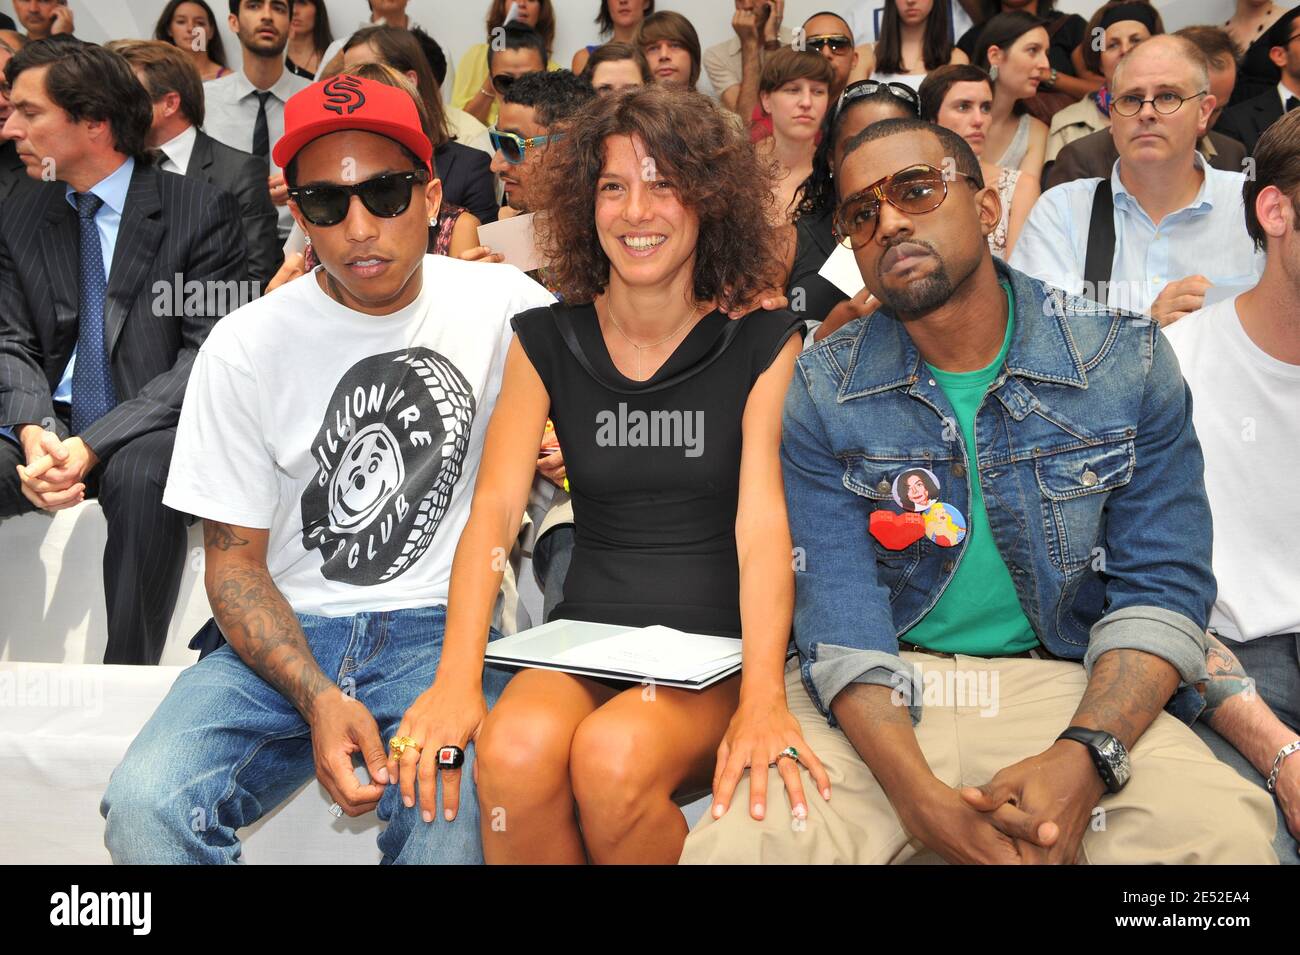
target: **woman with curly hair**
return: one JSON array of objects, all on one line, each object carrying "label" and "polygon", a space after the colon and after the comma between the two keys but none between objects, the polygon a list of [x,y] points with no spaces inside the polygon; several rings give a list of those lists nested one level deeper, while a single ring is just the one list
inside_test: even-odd
[{"label": "woman with curly hair", "polygon": [[[448,662],[404,733],[437,746],[475,741],[485,859],[490,862],[674,863],[680,855],[688,827],[673,798],[714,790],[714,813],[721,815],[747,765],[765,767],[793,745],[825,797],[830,785],[786,707],[782,679],[793,611],[794,583],[779,457],[781,409],[800,344],[800,320],[786,311],[758,311],[732,321],[725,311],[757,297],[780,267],[776,240],[766,218],[768,173],[739,129],[704,95],[652,86],[595,99],[576,116],[540,171],[539,242],[565,303],[516,315],[499,402],[489,425],[471,516],[455,554],[448,612]],[[698,691],[616,682],[530,668],[516,674],[495,709],[486,714],[479,675],[505,554],[518,531],[548,416],[565,451],[577,537],[562,600],[552,617],[628,626],[656,625],[745,641],[743,672]],[[807,809],[794,759],[780,759],[795,815]],[[764,815],[762,791],[742,811]],[[653,442],[641,424],[660,421]]]}]

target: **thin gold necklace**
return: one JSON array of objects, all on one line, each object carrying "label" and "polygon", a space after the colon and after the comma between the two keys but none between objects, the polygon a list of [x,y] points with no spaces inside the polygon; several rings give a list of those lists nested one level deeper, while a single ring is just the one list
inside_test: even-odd
[{"label": "thin gold necklace", "polygon": [[698,307],[671,333],[658,341],[644,345],[637,345],[620,326],[613,314],[611,305],[607,297],[606,308],[610,322],[624,339],[633,347],[636,353],[636,374],[637,380],[643,380],[641,376],[641,352],[646,349],[656,347],[665,343],[681,332],[683,328],[699,314]]}]

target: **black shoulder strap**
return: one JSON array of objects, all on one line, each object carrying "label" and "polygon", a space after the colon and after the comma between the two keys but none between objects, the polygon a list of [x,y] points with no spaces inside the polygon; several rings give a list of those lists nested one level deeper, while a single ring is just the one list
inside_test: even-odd
[{"label": "black shoulder strap", "polygon": [[1113,195],[1109,177],[1103,177],[1096,187],[1092,203],[1084,269],[1085,295],[1097,299],[1098,292],[1110,284],[1116,240],[1114,221]]}]

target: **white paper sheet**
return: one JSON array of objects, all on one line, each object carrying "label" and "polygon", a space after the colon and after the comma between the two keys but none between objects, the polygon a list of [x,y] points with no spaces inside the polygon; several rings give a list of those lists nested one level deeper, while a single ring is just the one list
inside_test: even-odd
[{"label": "white paper sheet", "polygon": [[855,296],[865,288],[857,262],[850,248],[838,243],[817,274],[833,284],[850,297]]},{"label": "white paper sheet", "polygon": [[533,214],[530,213],[478,226],[479,243],[504,256],[505,262],[526,272],[538,268],[542,263],[535,245],[535,236],[533,224]]}]

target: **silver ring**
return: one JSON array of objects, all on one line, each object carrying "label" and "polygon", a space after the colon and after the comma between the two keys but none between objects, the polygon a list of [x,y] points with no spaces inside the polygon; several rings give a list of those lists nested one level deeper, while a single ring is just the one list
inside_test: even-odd
[{"label": "silver ring", "polygon": [[797,749],[792,746],[788,746],[778,753],[776,759],[768,765],[773,768],[778,765],[781,759],[788,758],[793,759],[797,764],[799,761],[799,755]]},{"label": "silver ring", "polygon": [[337,818],[341,818],[344,814],[344,811],[338,802],[333,802],[328,808],[330,814]]}]

